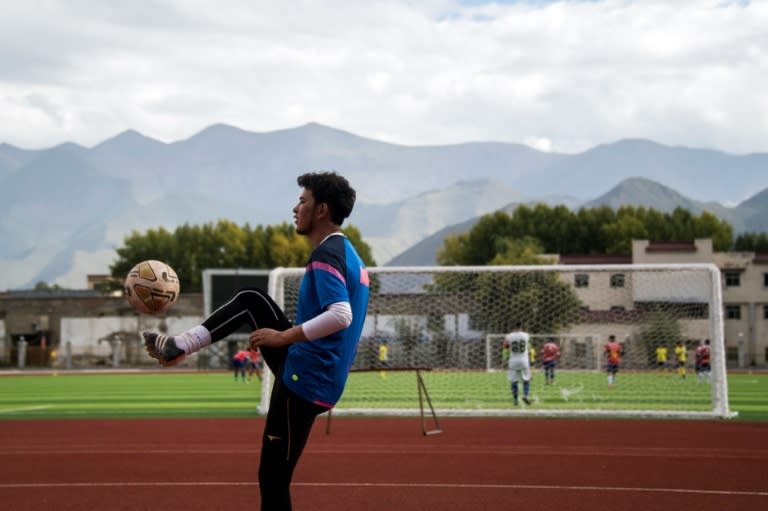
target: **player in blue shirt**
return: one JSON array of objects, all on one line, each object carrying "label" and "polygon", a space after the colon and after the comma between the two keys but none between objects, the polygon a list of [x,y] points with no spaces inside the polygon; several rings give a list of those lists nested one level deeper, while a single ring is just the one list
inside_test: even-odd
[{"label": "player in blue shirt", "polygon": [[250,338],[251,348],[260,350],[266,363],[276,376],[263,434],[259,476],[262,510],[291,510],[290,485],[294,469],[306,443],[316,416],[334,406],[341,396],[356,352],[366,315],[369,289],[368,272],[350,241],[341,232],[341,226],[352,210],[356,195],[346,179],[332,172],[302,174],[297,180],[303,190],[293,211],[297,232],[308,237],[313,249],[301,283],[295,326],[263,290],[255,288],[241,289],[226,303],[210,315],[202,324],[174,337],[144,332],[145,346],[149,354],[165,366],[175,365],[191,353],[224,338],[246,323],[253,329]]}]

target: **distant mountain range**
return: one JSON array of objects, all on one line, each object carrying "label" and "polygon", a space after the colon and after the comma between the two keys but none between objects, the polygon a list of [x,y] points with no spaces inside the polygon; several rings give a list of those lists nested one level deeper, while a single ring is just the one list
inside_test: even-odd
[{"label": "distant mountain range", "polygon": [[622,140],[612,144],[601,145],[582,153],[553,161],[544,172],[527,173],[512,184],[524,194],[530,195],[533,190],[572,195],[586,200],[628,178],[643,177],[682,193],[696,201],[712,201],[731,206],[743,202],[768,186],[768,153],[733,155],[713,150],[666,146],[647,140]]},{"label": "distant mountain range", "polygon": [[[588,208],[608,206],[614,209],[627,205],[642,206],[669,213],[679,206],[697,215],[707,211],[728,222],[733,226],[736,233],[747,232],[768,232],[768,188],[735,207],[729,208],[715,202],[702,202],[689,199],[669,188],[644,178],[630,178],[623,181],[604,194],[593,200],[582,203],[577,206]],[[420,266],[437,264],[436,257],[438,249],[442,247],[444,238],[452,234],[459,234],[469,231],[480,220],[479,216],[444,228],[411,247],[388,262],[388,266]],[[501,209],[511,214],[522,203],[512,203]],[[573,209],[573,204],[551,201],[529,201],[528,206],[538,202],[553,204],[565,204]]]},{"label": "distant mountain range", "polygon": [[[768,231],[766,208],[768,200],[768,153],[739,156],[702,149],[673,148],[642,140],[625,140],[573,155],[540,152],[519,144],[481,142],[439,146],[408,146],[389,144],[313,123],[296,128],[256,134],[226,125],[215,125],[185,140],[166,144],[129,130],[90,149],[71,143],[34,151],[0,143],[0,289],[30,287],[40,281],[76,288],[84,286],[86,273],[106,273],[126,235],[135,230],[211,222],[224,218],[240,223],[269,225],[292,220],[291,210],[299,194],[295,176],[307,171],[334,169],[347,176],[358,191],[358,203],[350,219],[371,245],[378,264],[396,264],[433,238],[443,243],[439,233],[465,228],[483,214],[518,203],[541,201],[573,207],[598,204],[637,204],[668,210],[680,205],[696,212],[706,209],[734,224],[737,231]],[[429,265],[435,256],[413,258]],[[595,198],[603,189],[609,192]]]}]

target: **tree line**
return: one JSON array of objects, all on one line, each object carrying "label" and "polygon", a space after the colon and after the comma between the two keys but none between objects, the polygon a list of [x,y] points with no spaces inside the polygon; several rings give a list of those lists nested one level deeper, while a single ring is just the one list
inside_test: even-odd
[{"label": "tree line", "polygon": [[460,234],[448,235],[437,255],[438,264],[445,265],[527,264],[542,264],[541,254],[580,255],[631,255],[632,239],[647,239],[655,241],[676,241],[711,237],[715,251],[742,250],[768,249],[768,240],[764,233],[760,235],[749,234],[740,236],[734,241],[732,225],[707,212],[696,215],[680,207],[668,213],[645,207],[624,206],[615,210],[607,206],[580,209],[573,211],[562,205],[553,207],[543,204],[532,206],[520,205],[511,214],[501,210],[481,217],[471,230]]},{"label": "tree line", "polygon": [[[553,206],[538,204],[534,206],[520,205],[511,214],[501,210],[482,216],[471,230],[446,237],[437,255],[438,265],[538,264],[546,262],[541,254],[582,255],[630,255],[632,239],[649,239],[655,241],[672,241],[711,237],[715,251],[730,250],[768,252],[768,233],[746,233],[734,238],[732,225],[707,212],[696,215],[680,207],[668,213],[645,207],[624,206],[615,210],[607,206],[580,209],[575,212],[562,205]],[[270,226],[238,225],[226,219],[200,225],[185,224],[171,231],[161,227],[143,232],[133,231],[117,250],[117,259],[110,267],[111,274],[118,282],[111,284],[117,287],[133,265],[142,260],[157,259],[165,261],[177,271],[187,292],[201,292],[202,270],[210,268],[236,268],[265,269],[303,266],[308,258],[311,248],[306,238],[296,233],[293,225],[287,222]],[[370,246],[365,242],[359,229],[351,225],[342,230],[354,244],[367,265],[376,266]]]},{"label": "tree line", "polygon": [[[305,265],[311,252],[311,247],[306,237],[297,234],[294,225],[287,222],[270,226],[239,225],[226,219],[200,225],[184,224],[171,231],[162,227],[150,229],[143,233],[135,231],[125,238],[123,245],[117,249],[117,259],[110,267],[110,273],[118,281],[107,285],[106,289],[120,287],[129,270],[137,263],[144,260],[153,259],[164,261],[175,270],[183,284],[182,292],[200,292],[202,288],[202,271],[206,269],[225,268],[270,269],[278,267],[300,267]],[[367,266],[376,266],[370,246],[363,240],[359,229],[351,225],[342,230],[355,246]]]}]

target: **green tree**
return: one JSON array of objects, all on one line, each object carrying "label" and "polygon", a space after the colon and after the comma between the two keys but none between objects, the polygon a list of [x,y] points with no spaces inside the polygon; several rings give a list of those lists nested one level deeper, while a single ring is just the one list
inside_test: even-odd
[{"label": "green tree", "polygon": [[698,238],[711,238],[714,251],[728,251],[733,242],[733,228],[728,222],[719,219],[711,213],[705,211],[693,219],[693,239]]},{"label": "green tree", "polygon": [[512,219],[504,211],[483,216],[470,231],[456,235],[450,235],[445,238],[443,246],[437,252],[437,263],[444,266],[463,265],[468,266],[492,264],[544,264],[544,259],[538,256],[543,250],[541,243],[536,238],[526,235],[514,235],[516,228]]},{"label": "green tree", "polygon": [[577,247],[573,242],[572,233],[576,225],[576,217],[565,205],[550,207],[544,204],[536,204],[530,214],[531,232],[521,229],[517,234],[518,236],[528,234],[540,242],[542,249],[550,253],[569,253]]},{"label": "green tree", "polygon": [[286,267],[296,267],[303,266],[308,259],[311,252],[311,247],[308,240],[303,236],[296,233],[294,228],[289,223],[284,223],[279,225],[267,227],[266,232],[267,243],[266,246],[267,260],[262,262],[263,268]]},{"label": "green tree", "polygon": [[348,237],[360,256],[368,267],[376,266],[376,262],[373,256],[371,247],[365,242],[359,229],[353,225],[350,225],[342,229],[342,232]]},{"label": "green tree", "polygon": [[[201,225],[180,225],[172,233],[164,228],[150,229],[143,233],[134,231],[124,239],[124,246],[117,248],[117,259],[110,267],[110,274],[121,282],[136,263],[149,259],[162,260],[175,269],[181,282],[183,292],[199,292],[202,287],[202,273],[204,269],[234,268],[270,269],[277,267],[302,267],[309,258],[311,247],[306,238],[296,233],[294,226],[287,222],[276,225],[251,227],[248,223],[241,227],[227,219]],[[370,247],[364,241],[359,230],[352,225],[343,230],[355,245],[367,266],[375,266]]]},{"label": "green tree", "polygon": [[762,232],[760,233],[751,232],[747,233],[743,233],[737,236],[733,245],[733,250],[740,251],[744,251],[764,253],[768,252],[768,233]]},{"label": "green tree", "polygon": [[576,320],[582,304],[570,285],[560,280],[556,272],[536,272],[490,273],[479,274],[473,294],[474,303],[488,305],[479,307],[473,318],[473,323],[478,329],[488,332],[510,332],[517,321],[523,321],[528,331],[535,333],[551,333],[566,329]]},{"label": "green tree", "polygon": [[644,219],[644,223],[649,234],[649,238],[662,241],[669,241],[674,240],[674,235],[673,230],[669,222],[666,214],[654,209],[648,209],[645,214]]},{"label": "green tree", "polygon": [[[508,260],[507,253],[515,240],[532,239],[535,243],[539,254],[582,255],[592,254],[631,255],[632,239],[649,239],[655,241],[691,240],[697,238],[712,238],[714,248],[719,251],[727,250],[732,245],[733,227],[706,211],[697,216],[682,208],[666,213],[644,207],[624,206],[615,211],[607,206],[580,209],[574,213],[563,206],[551,207],[543,204],[533,206],[521,205],[510,215],[500,210],[481,217],[473,228],[463,233],[447,236],[438,252],[437,260],[440,265],[483,265],[499,259]],[[522,261],[507,264],[539,264]],[[746,238],[744,244],[750,243]]]},{"label": "green tree", "polygon": [[537,265],[550,264],[553,262],[542,256],[543,248],[537,239],[529,236],[526,236],[521,239],[511,239],[507,238],[499,241],[499,250],[489,263],[491,265]]},{"label": "green tree", "polygon": [[604,249],[606,254],[613,255],[630,254],[632,250],[632,239],[647,239],[649,236],[647,229],[638,213],[643,213],[632,207],[623,207],[619,209],[616,220],[603,226]]},{"label": "green tree", "polygon": [[52,284],[52,285],[48,283],[43,281],[38,281],[33,288],[34,291],[52,291],[64,289],[60,285],[56,284]]},{"label": "green tree", "polygon": [[607,206],[602,206],[594,208],[580,208],[576,214],[576,220],[574,230],[571,236],[577,240],[572,246],[574,247],[573,251],[562,253],[565,254],[605,254],[608,243],[603,226],[608,225],[616,221],[617,215],[613,209]]},{"label": "green tree", "polygon": [[680,207],[676,207],[670,216],[668,214],[668,221],[672,228],[672,236],[671,240],[689,240],[694,239],[693,216],[690,211],[687,210]]}]

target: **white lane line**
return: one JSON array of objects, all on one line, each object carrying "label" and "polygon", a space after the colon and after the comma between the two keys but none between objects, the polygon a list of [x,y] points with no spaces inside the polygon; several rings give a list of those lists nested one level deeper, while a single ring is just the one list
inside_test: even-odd
[{"label": "white lane line", "polygon": [[[411,449],[391,449],[384,447],[342,449],[310,448],[306,450],[304,456],[320,455],[326,456],[369,455],[381,455],[396,456],[416,454],[434,456],[476,455],[481,456],[512,456],[529,455],[559,457],[565,456],[624,458],[638,458],[669,457],[691,459],[736,459],[740,460],[757,459],[762,460],[768,458],[768,449],[706,449],[693,451],[685,449],[664,449],[616,448],[609,452],[601,452],[602,447],[571,449],[567,448],[548,451],[544,449],[514,448],[471,448],[447,445],[440,450],[415,447]],[[97,446],[83,445],[72,445],[60,447],[44,445],[38,445],[26,447],[0,445],[0,456],[9,455],[61,455],[66,454],[103,455],[129,454],[138,456],[160,454],[191,455],[221,454],[225,455],[234,453],[257,454],[261,451],[256,447],[242,449],[238,446],[228,446],[205,448],[194,447],[180,448],[155,448],[144,445],[124,444],[120,447],[112,447],[101,449]]]},{"label": "white lane line", "polygon": [[0,414],[5,413],[12,413],[39,410],[52,408],[53,405],[38,405],[34,406],[30,406],[13,408],[0,409]]},{"label": "white lane line", "polygon": [[[615,492],[630,493],[634,492],[737,496],[745,496],[768,497],[768,491],[754,491],[666,488],[589,486],[553,485],[486,484],[458,483],[376,483],[354,482],[345,483],[295,482],[292,486],[315,487],[376,488],[406,488],[449,489],[453,488],[468,489],[530,490],[558,490],[584,492]],[[45,483],[0,483],[0,489],[81,488],[142,487],[250,487],[258,486],[258,482],[234,482],[224,481],[218,482],[200,481],[198,482],[101,482]]]}]

